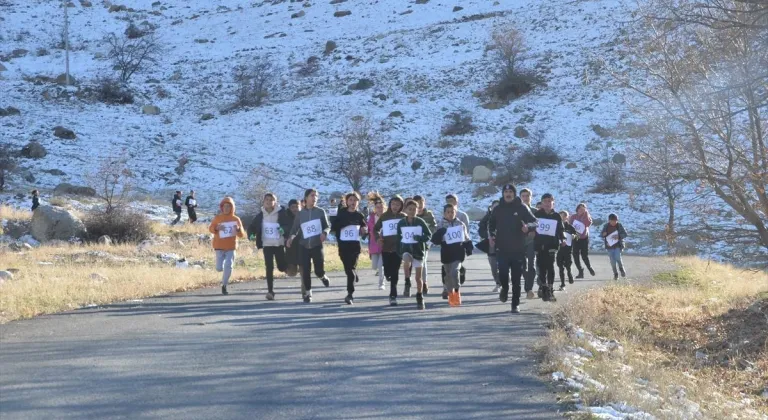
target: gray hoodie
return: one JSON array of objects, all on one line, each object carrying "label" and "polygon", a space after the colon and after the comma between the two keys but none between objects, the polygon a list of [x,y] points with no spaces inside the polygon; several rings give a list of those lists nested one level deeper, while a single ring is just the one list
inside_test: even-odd
[{"label": "gray hoodie", "polygon": [[[323,233],[328,234],[330,227],[325,211],[320,208],[314,207],[311,209],[302,209],[298,214],[291,229],[291,237],[297,237],[294,239],[300,239],[300,245],[308,249],[314,248],[322,245],[321,234]],[[310,236],[305,237],[304,233],[306,230]]]}]

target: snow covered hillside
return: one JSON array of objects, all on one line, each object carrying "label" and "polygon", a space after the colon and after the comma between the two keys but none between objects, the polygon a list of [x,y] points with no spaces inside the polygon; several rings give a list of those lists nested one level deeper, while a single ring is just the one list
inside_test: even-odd
[{"label": "snow covered hillside", "polygon": [[[559,166],[535,171],[530,185],[536,197],[552,191],[559,207],[573,211],[578,201],[588,202],[594,217],[605,221],[609,212],[618,212],[634,239],[630,245],[647,252],[660,251],[660,244],[650,239],[651,233],[663,230],[667,210],[652,197],[587,193],[594,185],[593,165],[622,151],[622,143],[600,127],[615,127],[625,110],[620,94],[604,88],[608,75],[595,69],[596,59],[620,63],[614,51],[622,22],[630,18],[630,3],[618,0],[469,0],[443,1],[324,0],[301,2],[274,0],[171,1],[165,0],[72,1],[70,5],[71,71],[82,89],[101,75],[112,74],[103,38],[108,31],[122,34],[129,22],[153,26],[164,48],[161,62],[130,81],[137,92],[135,104],[116,106],[78,99],[35,76],[58,77],[64,70],[64,50],[56,48],[64,22],[60,0],[0,0],[0,56],[8,56],[0,64],[0,107],[18,107],[20,115],[0,118],[0,141],[19,149],[34,138],[48,150],[47,157],[19,161],[34,177],[15,176],[11,188],[26,192],[30,187],[51,188],[62,182],[82,185],[100,158],[127,149],[140,187],[157,198],[170,199],[170,190],[198,190],[199,201],[213,207],[224,193],[242,199],[242,180],[256,164],[267,164],[280,181],[275,188],[283,197],[298,196],[303,187],[316,187],[325,195],[350,188],[328,165],[326,156],[336,152],[329,146],[354,116],[369,118],[381,131],[384,139],[379,147],[382,170],[363,187],[389,193],[425,194],[434,206],[450,191],[460,195],[464,207],[484,208],[498,193],[478,194],[479,184],[459,172],[461,159],[469,154],[501,161],[510,147],[522,147],[527,140],[513,135],[519,126],[532,133],[540,131],[566,158]],[[526,66],[537,68],[547,84],[499,109],[486,109],[475,93],[487,87],[493,62],[486,48],[493,28],[512,23],[524,34],[531,52]],[[219,112],[233,102],[232,67],[267,54],[280,65],[280,87],[263,107],[223,114]],[[461,109],[470,111],[478,130],[445,143],[439,133],[448,113]],[[296,67],[313,55],[319,58],[319,70],[313,75],[299,76]],[[57,125],[75,132],[76,140],[65,140],[52,136]],[[369,89],[349,90],[349,86],[364,78],[374,82]],[[143,115],[143,105],[158,106],[159,115]],[[182,157],[189,159],[181,176],[174,171]],[[327,41],[336,42],[336,49],[325,55]],[[717,248],[718,255],[728,256],[728,249]],[[341,11],[352,13],[336,18]]]}]

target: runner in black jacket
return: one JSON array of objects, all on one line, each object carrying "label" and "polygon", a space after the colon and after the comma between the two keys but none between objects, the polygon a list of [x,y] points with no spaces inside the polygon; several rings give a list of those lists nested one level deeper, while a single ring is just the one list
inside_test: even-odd
[{"label": "runner in black jacket", "polygon": [[512,313],[519,313],[522,269],[525,258],[525,237],[529,231],[537,228],[537,222],[530,210],[516,195],[516,189],[512,184],[508,184],[503,187],[503,200],[492,212],[488,222],[489,245],[495,246],[499,272],[499,277],[502,288],[499,298],[502,302],[506,302],[508,298],[510,275],[510,269],[512,274],[511,278],[513,291],[512,308]]},{"label": "runner in black jacket", "polygon": [[561,245],[565,245],[564,229],[561,217],[554,209],[554,198],[552,194],[547,193],[542,196],[542,208],[536,211],[535,215],[539,222],[534,241],[534,245],[536,252],[536,261],[540,277],[539,281],[541,285],[541,298],[545,301],[555,301],[553,286],[555,277],[555,259],[557,251]]},{"label": "runner in black jacket", "polygon": [[359,204],[361,197],[356,193],[348,193],[343,201],[348,207],[344,209],[340,209],[336,216],[331,224],[331,230],[337,238],[339,256],[342,261],[347,278],[347,290],[348,294],[345,299],[345,303],[349,305],[353,304],[354,300],[353,296],[355,289],[355,285],[359,280],[356,270],[361,248],[360,240],[365,238],[367,234],[367,225],[365,217],[358,209]]},{"label": "runner in black jacket", "polygon": [[185,205],[187,209],[189,220],[190,223],[194,223],[197,219],[196,212],[197,202],[195,198],[195,192],[193,189],[185,200]]},{"label": "runner in black jacket", "polygon": [[176,215],[176,219],[170,224],[174,225],[179,222],[181,218],[182,206],[181,191],[176,191],[171,201],[173,211]]}]

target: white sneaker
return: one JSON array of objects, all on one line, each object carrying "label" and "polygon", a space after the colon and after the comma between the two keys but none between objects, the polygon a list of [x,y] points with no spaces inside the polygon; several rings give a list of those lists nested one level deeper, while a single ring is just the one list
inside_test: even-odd
[{"label": "white sneaker", "polygon": [[379,285],[378,289],[380,290],[384,290],[386,289],[384,284],[383,283]]},{"label": "white sneaker", "polygon": [[494,288],[493,291],[493,293],[497,293],[501,290],[501,286],[497,284]]}]

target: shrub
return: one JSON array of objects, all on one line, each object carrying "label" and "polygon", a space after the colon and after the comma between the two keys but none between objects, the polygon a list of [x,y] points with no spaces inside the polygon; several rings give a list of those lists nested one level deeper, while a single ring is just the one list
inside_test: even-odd
[{"label": "shrub", "polygon": [[135,39],[143,37],[145,34],[145,32],[137,27],[132,21],[127,27],[124,33],[125,36],[129,39]]},{"label": "shrub", "polygon": [[555,148],[545,142],[545,138],[543,133],[539,132],[530,137],[529,143],[522,151],[518,158],[518,164],[523,167],[530,169],[557,165],[563,160]]},{"label": "shrub", "polygon": [[133,74],[147,70],[152,64],[156,64],[162,54],[162,49],[159,42],[153,33],[149,33],[139,38],[132,39],[127,36],[119,37],[115,33],[110,33],[105,37],[104,41],[108,48],[107,57],[112,60],[113,66],[119,73],[120,82],[127,83]]},{"label": "shrub", "polygon": [[101,102],[109,104],[130,104],[134,103],[134,96],[131,90],[126,85],[113,78],[105,77],[97,80],[95,91],[96,99]]},{"label": "shrub", "polygon": [[491,40],[487,47],[492,53],[496,64],[494,79],[486,91],[498,99],[504,101],[509,101],[530,92],[534,87],[543,83],[543,79],[534,71],[521,69],[521,65],[527,58],[528,49],[523,34],[511,25],[495,29],[491,35]]},{"label": "shrub", "polygon": [[512,74],[502,74],[488,87],[488,92],[499,100],[508,101],[515,99],[526,94],[534,89],[535,87],[544,83],[543,79],[532,70],[525,70]]},{"label": "shrub", "polygon": [[614,163],[611,161],[603,161],[596,166],[593,171],[597,178],[597,182],[594,188],[589,192],[596,193],[614,193],[626,190],[625,183],[624,165]]},{"label": "shrub", "polygon": [[117,208],[108,213],[101,211],[93,211],[87,214],[84,220],[88,240],[95,241],[100,237],[107,234],[112,240],[119,243],[134,242],[140,242],[149,238],[152,233],[152,228],[150,220],[147,216],[132,209]]},{"label": "shrub", "polygon": [[476,128],[473,124],[473,119],[470,113],[465,110],[459,110],[446,115],[445,119],[449,121],[442,127],[441,132],[442,136],[451,136],[467,134],[473,132]]},{"label": "shrub", "polygon": [[278,73],[278,69],[275,63],[267,57],[257,57],[253,62],[238,65],[234,67],[232,73],[236,88],[235,92],[236,102],[229,107],[228,111],[245,107],[257,107],[262,105],[265,98],[270,95],[270,91],[274,88]]},{"label": "shrub", "polygon": [[304,77],[313,75],[319,70],[320,66],[320,59],[316,56],[310,56],[306,61],[300,65],[298,71],[297,69],[297,74]]}]

